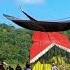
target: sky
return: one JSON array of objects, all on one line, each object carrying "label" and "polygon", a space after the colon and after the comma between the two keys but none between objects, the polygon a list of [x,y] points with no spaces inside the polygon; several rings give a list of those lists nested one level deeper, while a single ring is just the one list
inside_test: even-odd
[{"label": "sky", "polygon": [[[45,21],[58,20],[59,22],[59,19],[63,19],[64,20],[63,18],[65,18],[70,17],[70,0],[0,0],[0,23],[4,23],[10,25],[10,26],[14,26],[18,28],[19,27],[12,22],[6,19],[3,15],[4,13],[8,15],[14,16],[24,20],[27,19],[28,21],[28,18],[21,12],[20,7],[23,9],[21,10],[23,10],[37,20]],[[67,19],[69,20],[70,18]]]}]

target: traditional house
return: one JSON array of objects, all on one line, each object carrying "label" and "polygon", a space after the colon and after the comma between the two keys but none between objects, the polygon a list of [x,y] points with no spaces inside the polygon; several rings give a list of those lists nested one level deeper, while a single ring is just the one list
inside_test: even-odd
[{"label": "traditional house", "polygon": [[[44,70],[45,67],[45,70],[51,70],[51,65],[47,64],[46,63],[44,68],[44,65],[39,62],[39,59],[44,55],[52,48],[56,45],[58,48],[65,50],[65,51],[70,53],[70,42],[68,38],[68,37],[63,34],[56,32],[51,32],[53,33],[47,32],[34,32],[33,37],[33,44],[30,50],[30,62],[33,66],[33,70]],[[56,51],[57,51],[57,50],[56,49]],[[50,56],[51,56],[51,55],[50,54]]]}]

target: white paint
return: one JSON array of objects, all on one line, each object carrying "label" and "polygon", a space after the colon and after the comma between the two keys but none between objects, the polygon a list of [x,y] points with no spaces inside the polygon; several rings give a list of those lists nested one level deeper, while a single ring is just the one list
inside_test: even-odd
[{"label": "white paint", "polygon": [[37,60],[42,56],[53,47],[55,46],[55,45],[64,50],[68,52],[70,52],[70,49],[58,44],[54,43],[52,43],[52,44],[47,47],[47,48],[42,51],[36,56],[32,59],[31,58],[30,63],[33,63]]}]

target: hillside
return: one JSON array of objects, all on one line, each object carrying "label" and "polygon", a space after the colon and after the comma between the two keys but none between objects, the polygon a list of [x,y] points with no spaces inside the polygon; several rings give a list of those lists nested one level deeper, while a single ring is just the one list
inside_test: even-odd
[{"label": "hillside", "polygon": [[[15,27],[9,26],[5,24],[0,24],[0,60],[3,60],[7,62],[8,63],[12,63],[10,64],[16,63],[20,62],[18,63],[24,63],[29,60],[29,48],[31,47],[32,41],[32,31],[31,31],[24,29],[15,29]],[[66,34],[70,39],[70,29],[69,31],[65,31],[64,34]]]},{"label": "hillside", "polygon": [[0,27],[0,60],[3,60],[7,62],[8,63],[19,63],[17,62],[22,63],[23,63],[28,60],[29,54],[28,54],[30,46],[31,46],[31,41],[32,43],[31,38],[32,32],[29,31],[24,29],[16,29],[13,27],[9,26],[5,24],[1,24]]}]

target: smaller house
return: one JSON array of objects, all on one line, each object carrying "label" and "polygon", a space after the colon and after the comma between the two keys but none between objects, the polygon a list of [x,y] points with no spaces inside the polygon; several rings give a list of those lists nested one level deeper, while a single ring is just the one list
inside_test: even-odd
[{"label": "smaller house", "polygon": [[[45,68],[46,68],[45,70],[47,69],[49,66],[49,69],[48,70],[52,69],[50,67],[52,66],[48,64],[49,65],[45,64],[45,66],[45,67],[41,64],[38,60],[44,55],[52,48],[56,45],[58,48],[65,50],[65,51],[70,53],[70,42],[67,36],[65,36],[65,35],[58,32],[51,32],[53,33],[49,32],[34,32],[33,37],[33,44],[30,50],[30,62],[33,66],[33,70],[40,70],[38,69],[43,70],[45,69],[42,68],[44,67]],[[57,51],[57,50],[56,49],[56,51]],[[50,54],[50,56],[51,56],[51,55]]]}]

